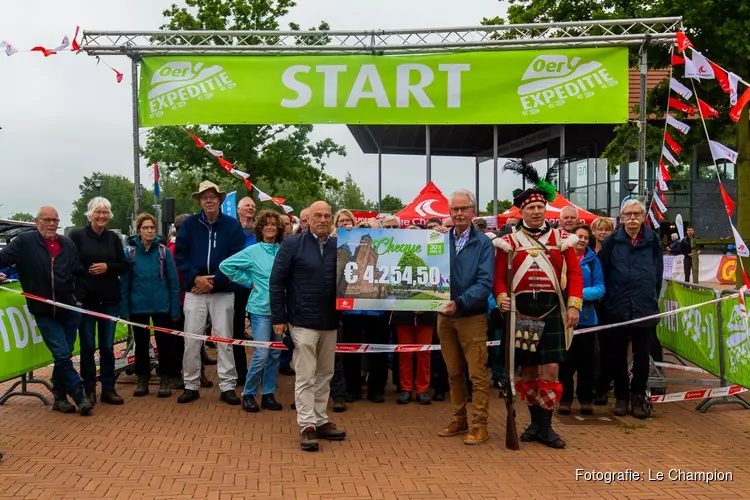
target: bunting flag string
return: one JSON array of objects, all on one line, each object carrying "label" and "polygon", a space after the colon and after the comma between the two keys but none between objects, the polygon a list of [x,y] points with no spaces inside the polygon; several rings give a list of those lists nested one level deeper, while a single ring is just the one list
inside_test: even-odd
[{"label": "bunting flag string", "polygon": [[249,192],[256,191],[260,201],[270,201],[277,205],[286,213],[290,213],[294,211],[293,207],[283,204],[287,201],[284,198],[272,197],[261,190],[250,181],[250,176],[248,173],[235,168],[234,164],[225,159],[223,151],[217,150],[212,148],[196,135],[183,126],[184,131],[193,141],[198,148],[204,149],[214,156],[222,168],[230,175],[235,175],[241,177]]},{"label": "bunting flag string", "polygon": [[687,124],[671,116],[672,115],[667,115],[666,120],[666,124],[671,126],[677,130],[684,134],[688,133],[691,127]]},{"label": "bunting flag string", "polygon": [[[682,147],[675,141],[667,131],[665,131],[665,135],[664,137],[665,141],[669,146],[672,151],[676,154],[680,154],[681,150],[682,152]],[[663,167],[663,163],[662,161],[662,165]],[[667,180],[669,179],[664,179]]]},{"label": "bunting flag string", "polygon": [[688,115],[692,115],[696,113],[696,109],[692,107],[673,97],[668,97],[668,109],[675,109],[684,113]]},{"label": "bunting flag string", "polygon": [[668,211],[665,205],[659,196],[658,197],[656,192],[655,192],[653,197],[653,201],[656,205],[657,206],[659,211],[663,213]]}]

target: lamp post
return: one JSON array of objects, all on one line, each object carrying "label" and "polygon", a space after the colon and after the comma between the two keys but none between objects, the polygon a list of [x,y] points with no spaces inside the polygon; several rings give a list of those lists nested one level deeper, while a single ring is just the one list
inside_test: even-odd
[{"label": "lamp post", "polygon": [[97,196],[101,196],[100,195],[101,188],[104,183],[103,179],[96,178],[92,180],[92,182],[97,191]]}]

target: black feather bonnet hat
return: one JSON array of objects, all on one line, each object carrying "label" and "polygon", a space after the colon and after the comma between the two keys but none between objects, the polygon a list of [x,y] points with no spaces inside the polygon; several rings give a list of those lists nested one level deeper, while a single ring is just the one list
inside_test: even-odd
[{"label": "black feather bonnet hat", "polygon": [[521,160],[511,160],[504,165],[503,171],[512,171],[522,176],[532,186],[525,190],[517,189],[513,191],[513,204],[520,209],[532,202],[552,202],[556,197],[557,190],[553,182],[560,168],[560,162],[556,161],[548,170],[544,178],[540,177],[536,169],[530,164]]}]

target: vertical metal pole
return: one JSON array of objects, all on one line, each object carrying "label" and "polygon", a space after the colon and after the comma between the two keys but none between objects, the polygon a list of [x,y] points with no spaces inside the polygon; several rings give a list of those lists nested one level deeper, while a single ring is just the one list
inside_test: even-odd
[{"label": "vertical metal pole", "polygon": [[382,205],[381,207],[382,199],[382,156],[380,147],[378,145],[378,213],[382,212]]},{"label": "vertical metal pole", "polygon": [[498,129],[496,124],[493,127],[493,214],[496,219],[498,212],[498,142]]},{"label": "vertical metal pole", "polygon": [[[567,162],[563,162],[566,156],[566,129],[564,124],[560,125],[559,150],[559,155],[560,169],[558,181],[558,186],[559,192],[566,196],[565,191],[566,187],[564,184],[564,175],[563,168],[567,168]],[[569,197],[571,193],[567,193],[567,197]]]},{"label": "vertical metal pole", "polygon": [[139,129],[139,125],[138,110],[139,106],[138,97],[138,62],[137,58],[134,54],[131,58],[132,101],[132,105],[133,149],[134,173],[134,212],[136,216],[141,213],[141,192],[140,169]]},{"label": "vertical metal pole", "polygon": [[475,157],[475,196],[477,203],[477,213],[479,212],[479,208],[480,204],[479,200],[480,198],[479,193],[480,171],[479,173],[480,165],[479,157]]},{"label": "vertical metal pole", "polygon": [[425,131],[426,135],[426,180],[428,184],[431,180],[431,147],[430,126],[426,125]]},{"label": "vertical metal pole", "polygon": [[[723,319],[721,309],[721,302],[716,303],[718,328],[717,336],[717,340],[719,352],[719,369],[720,387],[727,387],[725,361],[725,342],[723,326]],[[716,298],[721,298],[721,292],[717,290],[716,293]],[[739,293],[743,293],[741,290]]]},{"label": "vertical metal pole", "polygon": [[158,222],[157,225],[157,234],[160,236],[164,236],[163,225],[161,222],[162,220],[162,206],[158,203],[154,205],[155,215],[156,218]]},{"label": "vertical metal pole", "polygon": [[648,62],[647,57],[648,38],[642,46],[640,52],[640,85],[639,108],[639,135],[638,158],[639,165],[638,174],[638,184],[639,196],[646,196],[645,186],[646,182],[646,141],[647,125],[646,102]]}]

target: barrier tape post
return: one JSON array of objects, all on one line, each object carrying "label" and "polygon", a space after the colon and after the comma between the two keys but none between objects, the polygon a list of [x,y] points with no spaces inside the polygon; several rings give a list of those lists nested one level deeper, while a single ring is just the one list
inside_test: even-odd
[{"label": "barrier tape post", "polygon": [[[32,371],[27,374],[21,374],[20,379],[14,382],[9,389],[0,396],[0,405],[4,405],[11,397],[18,396],[29,396],[39,398],[45,406],[49,406],[50,402],[45,396],[38,392],[34,391],[29,391],[27,387],[28,384],[40,384],[46,387],[51,393],[53,389],[51,385],[46,380],[35,378],[33,371]],[[16,389],[20,385],[22,390],[18,391]]]}]

